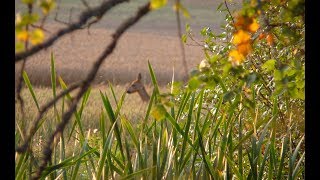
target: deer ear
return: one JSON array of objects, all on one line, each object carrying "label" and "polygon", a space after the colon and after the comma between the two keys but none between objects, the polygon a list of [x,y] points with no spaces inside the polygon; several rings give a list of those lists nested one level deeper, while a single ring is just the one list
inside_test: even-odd
[{"label": "deer ear", "polygon": [[138,75],[138,78],[136,79],[141,80],[142,77],[140,72]]}]

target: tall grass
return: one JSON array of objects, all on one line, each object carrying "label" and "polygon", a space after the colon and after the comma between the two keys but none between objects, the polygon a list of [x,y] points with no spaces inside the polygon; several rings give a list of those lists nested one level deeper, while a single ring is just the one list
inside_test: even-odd
[{"label": "tall grass", "polygon": [[[226,100],[223,93],[217,93],[213,95],[212,91],[203,89],[191,90],[186,88],[180,90],[175,94],[169,94],[161,93],[152,67],[149,62],[150,74],[154,88],[144,116],[138,121],[131,121],[124,111],[125,92],[119,96],[111,85],[109,96],[106,92],[100,91],[100,99],[103,109],[99,115],[99,128],[93,131],[83,124],[84,111],[90,98],[91,88],[87,91],[77,109],[69,126],[53,148],[53,155],[49,165],[45,169],[40,178],[57,179],[210,179],[304,179],[304,150],[303,146],[304,137],[295,131],[293,122],[285,127],[285,131],[279,131],[279,113],[276,106],[271,109],[257,105],[253,111],[244,107],[240,94],[232,100]],[[59,102],[60,106],[54,105],[54,114],[52,119],[43,119],[32,139],[29,150],[24,153],[16,155],[16,179],[28,179],[37,169],[41,156],[34,151],[40,136],[46,139],[54,130],[73,95],[68,94]],[[51,56],[52,97],[56,96],[58,84],[63,89],[68,88],[62,77],[57,77],[54,65],[54,57]],[[23,73],[24,79],[35,105],[39,109],[38,97],[28,79],[28,74]],[[22,142],[25,137],[17,128],[23,122],[17,122],[16,135],[16,146]],[[111,102],[115,102],[113,106]]]}]

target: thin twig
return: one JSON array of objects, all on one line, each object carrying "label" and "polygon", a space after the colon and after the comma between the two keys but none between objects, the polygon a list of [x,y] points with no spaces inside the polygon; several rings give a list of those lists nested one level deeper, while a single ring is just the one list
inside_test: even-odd
[{"label": "thin twig", "polygon": [[90,10],[85,11],[79,16],[79,20],[76,22],[71,24],[67,27],[58,31],[57,33],[44,42],[35,46],[24,52],[18,53],[15,54],[15,61],[16,63],[27,57],[28,57],[38,52],[43,49],[45,49],[51,46],[55,41],[59,39],[63,36],[81,28],[82,26],[86,24],[89,19],[94,16],[102,16],[109,10],[113,7],[119,4],[128,1],[126,0],[112,0],[104,2],[99,6]]},{"label": "thin twig", "polygon": [[[272,90],[270,88],[267,84],[267,81],[266,80],[262,74],[260,74],[260,78],[262,79],[263,85],[267,90],[270,96],[272,94]],[[251,58],[250,61],[257,70],[261,71],[261,70],[255,62],[256,61],[257,63],[257,59],[252,60]],[[272,104],[270,101],[270,100],[263,96],[263,95],[260,90],[260,94],[263,98],[264,99],[266,100],[269,105],[269,108],[271,108]],[[280,108],[279,107],[279,111],[280,117],[283,123],[284,122],[285,122],[284,116]]]},{"label": "thin twig", "polygon": [[82,4],[88,9],[92,9],[91,8],[88,3],[84,0],[81,0]]},{"label": "thin twig", "polygon": [[45,15],[41,21],[40,26],[42,29],[44,25],[46,20],[47,20],[48,15]]},{"label": "thin twig", "polygon": [[48,33],[50,33],[52,32],[48,30],[43,27],[33,24],[30,24],[30,26],[34,28],[38,28]]},{"label": "thin twig", "polygon": [[203,47],[203,45],[196,44],[192,44],[186,43],[187,46],[194,46],[199,47]]},{"label": "thin twig", "polygon": [[231,17],[233,24],[235,24],[234,18],[233,17],[231,13],[227,4],[226,0],[224,2],[228,12]]},{"label": "thin twig", "polygon": [[205,46],[201,44],[192,37],[194,36],[190,33],[188,33],[188,37],[193,41],[199,46],[203,46],[201,47]]},{"label": "thin twig", "polygon": [[58,19],[58,13],[60,9],[60,5],[61,1],[59,0],[60,1],[56,3],[58,4],[57,7],[56,12],[54,20],[57,22],[67,25],[69,25],[69,23],[62,21]]},{"label": "thin twig", "polygon": [[[28,58],[24,58],[22,64],[20,71],[20,74],[17,86],[16,93],[18,102],[19,102],[22,115],[22,124],[23,132],[22,136],[25,136],[25,124],[24,117],[25,119],[24,105],[24,101],[22,97],[21,98],[21,93],[23,81],[23,76],[22,76],[24,69],[25,71],[25,66],[27,59]],[[32,4],[28,4],[28,14],[30,15],[32,14],[33,6]],[[25,49],[28,50],[28,40],[26,40],[25,43]],[[29,29],[29,25],[27,24],[25,28],[25,29],[28,33]]]},{"label": "thin twig", "polygon": [[149,1],[139,9],[136,15],[132,17],[127,20],[122,24],[120,26],[112,36],[113,40],[112,41],[96,61],[93,66],[87,77],[84,81],[82,85],[80,90],[73,101],[68,111],[64,113],[62,117],[62,121],[57,125],[55,132],[51,135],[46,144],[43,151],[43,158],[39,168],[35,175],[32,179],[39,179],[48,162],[51,158],[53,144],[56,138],[58,138],[63,132],[65,127],[68,123],[73,113],[76,109],[76,107],[80,99],[89,87],[92,81],[95,77],[101,65],[104,61],[113,51],[119,39],[124,32],[129,28],[140,20],[140,18],[147,14],[150,10],[149,8],[150,4]]},{"label": "thin twig", "polygon": [[90,26],[98,22],[102,19],[103,16],[98,16],[100,17],[96,16],[96,17],[97,18],[92,21],[88,23],[87,27],[87,31],[89,35],[91,35],[90,30]]},{"label": "thin twig", "polygon": [[31,127],[28,135],[26,139],[22,145],[16,148],[16,152],[21,153],[25,152],[27,149],[31,140],[31,139],[35,133],[39,123],[42,118],[44,114],[44,113],[48,111],[50,107],[52,107],[56,102],[67,94],[80,87],[83,82],[79,82],[81,83],[77,83],[70,86],[59,94],[53,99],[46,104],[40,109],[39,114],[37,118],[33,123]]},{"label": "thin twig", "polygon": [[[177,27],[178,33],[179,34],[177,34],[179,38],[179,42],[181,50],[182,57],[182,61],[184,68],[185,72],[185,76],[186,78],[190,77],[188,75],[188,66],[186,61],[185,50],[184,45],[182,41],[181,25],[179,9],[178,7],[176,10]],[[176,0],[176,5],[179,5],[180,4],[180,0]]]}]

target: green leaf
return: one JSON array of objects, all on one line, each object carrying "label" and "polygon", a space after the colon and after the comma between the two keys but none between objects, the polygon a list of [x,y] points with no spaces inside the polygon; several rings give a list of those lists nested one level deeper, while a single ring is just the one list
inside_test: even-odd
[{"label": "green leaf", "polygon": [[185,34],[183,34],[181,38],[183,43],[186,43],[187,41],[187,35]]},{"label": "green leaf", "polygon": [[223,4],[224,3],[220,3],[216,10],[219,11],[221,8]]},{"label": "green leaf", "polygon": [[41,1],[40,6],[42,8],[42,12],[45,14],[49,13],[54,7],[55,9],[56,4],[54,0],[47,0],[45,1]]},{"label": "green leaf", "polygon": [[235,95],[236,94],[232,91],[225,93],[223,97],[223,102],[230,101]]},{"label": "green leaf", "polygon": [[294,69],[289,69],[291,68],[287,69],[284,73],[284,75],[291,76],[295,74],[296,74],[297,71]]},{"label": "green leaf", "polygon": [[[66,84],[63,80],[61,76],[58,77],[58,78],[60,85],[63,90],[66,90],[67,89],[67,85]],[[67,93],[66,95],[68,100],[72,101],[72,95],[71,97],[70,93]]]},{"label": "green leaf", "polygon": [[289,145],[288,146],[289,139],[287,135],[283,140],[280,154],[280,163],[278,168],[277,179],[281,179],[283,173],[282,170],[284,168],[285,164],[284,165],[285,156],[287,152],[287,149]]},{"label": "green leaf", "polygon": [[23,42],[18,41],[18,42],[15,43],[15,51],[17,52],[21,52],[25,50],[25,47]]},{"label": "green leaf", "polygon": [[32,24],[38,21],[39,19],[39,15],[35,13],[31,14],[24,14],[22,15],[22,19],[20,25],[24,26],[22,25]]},{"label": "green leaf", "polygon": [[114,130],[117,140],[119,144],[120,151],[123,161],[125,158],[122,146],[122,141],[121,137],[120,130],[116,122],[117,121],[117,117],[116,117],[111,105],[108,97],[103,95],[103,94],[100,90],[100,95],[104,106],[110,121],[113,124],[115,124],[115,130]]},{"label": "green leaf", "polygon": [[185,27],[186,31],[186,32],[190,32],[191,31],[190,24],[188,23],[186,23],[186,29]]},{"label": "green leaf", "polygon": [[24,70],[22,75],[25,82],[32,96],[33,100],[35,103],[38,110],[39,111],[40,111],[40,107],[38,103],[38,101],[36,97],[35,93],[32,86],[27,74],[26,71],[25,72]]},{"label": "green leaf", "polygon": [[200,80],[199,81],[197,77],[194,77],[189,80],[189,85],[188,86],[190,90],[194,90],[198,88],[199,87],[201,83]]},{"label": "green leaf", "polygon": [[156,77],[153,69],[151,64],[149,60],[148,61],[148,66],[152,82],[154,86],[154,90],[156,94],[159,94],[160,90],[159,92],[159,89]]},{"label": "green leaf", "polygon": [[151,0],[150,3],[150,9],[155,10],[160,8],[166,5],[167,4],[167,0]]},{"label": "green leaf", "polygon": [[263,70],[264,69],[266,69],[267,72],[271,71],[275,69],[276,60],[272,59],[271,59],[267,61],[262,65]]},{"label": "green leaf", "polygon": [[33,4],[34,2],[34,0],[21,0],[22,3],[29,4]]},{"label": "green leaf", "polygon": [[296,158],[299,152],[300,148],[301,145],[304,139],[304,135],[300,140],[297,146],[296,147],[296,148],[293,153],[291,157],[290,156],[289,165],[289,172],[291,172],[291,174],[288,174],[293,177],[295,172],[294,171],[293,169],[295,161],[296,161]]},{"label": "green leaf", "polygon": [[161,120],[165,119],[166,114],[166,110],[164,106],[160,103],[158,103],[158,104],[152,107],[151,113],[152,117],[154,117],[157,121],[161,121]]},{"label": "green leaf", "polygon": [[53,95],[54,99],[56,96],[56,75],[55,62],[53,52],[51,52],[51,80]]},{"label": "green leaf", "polygon": [[274,80],[277,81],[278,81],[282,80],[282,76],[283,78],[282,73],[280,70],[275,70],[273,76],[274,74]]},{"label": "green leaf", "polygon": [[299,88],[304,88],[305,86],[305,81],[303,80],[300,80],[296,81],[296,87]]},{"label": "green leaf", "polygon": [[272,96],[277,97],[275,96],[279,96],[285,92],[285,89],[282,84],[278,83],[277,85],[276,83],[276,87],[272,95]]},{"label": "green leaf", "polygon": [[173,82],[171,85],[171,90],[172,88],[171,94],[174,96],[178,95],[181,91],[183,85],[182,82],[176,81],[177,82]]}]

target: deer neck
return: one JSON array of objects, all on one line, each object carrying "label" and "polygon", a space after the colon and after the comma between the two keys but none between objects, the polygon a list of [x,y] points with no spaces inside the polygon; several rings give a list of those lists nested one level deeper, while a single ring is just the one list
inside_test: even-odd
[{"label": "deer neck", "polygon": [[144,87],[142,88],[138,91],[138,93],[143,101],[149,101],[150,97],[147,92],[145,88]]}]

